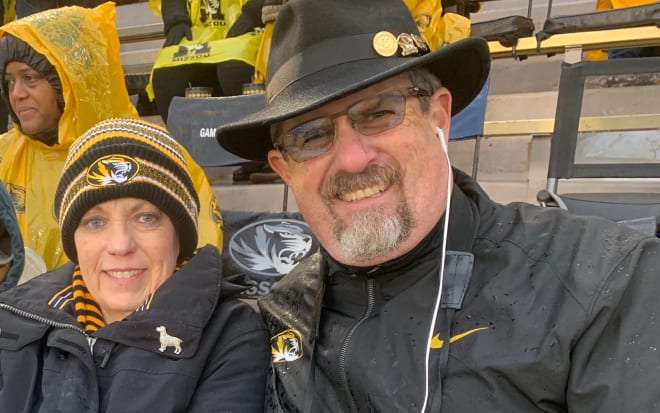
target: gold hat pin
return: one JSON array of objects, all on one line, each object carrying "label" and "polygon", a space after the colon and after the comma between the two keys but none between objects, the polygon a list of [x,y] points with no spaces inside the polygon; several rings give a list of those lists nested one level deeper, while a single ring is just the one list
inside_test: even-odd
[{"label": "gold hat pin", "polygon": [[429,51],[430,49],[425,39],[420,35],[415,33],[411,34],[407,33],[402,33],[398,36],[394,36],[391,32],[386,31],[382,31],[375,34],[373,38],[373,47],[377,54],[384,57],[390,57],[395,55],[400,49],[401,53],[401,56],[407,56],[415,54],[423,54]]}]

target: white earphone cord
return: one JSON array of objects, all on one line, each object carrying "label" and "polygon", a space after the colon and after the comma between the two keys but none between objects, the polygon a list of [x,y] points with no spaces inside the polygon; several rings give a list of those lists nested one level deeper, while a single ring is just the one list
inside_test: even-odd
[{"label": "white earphone cord", "polygon": [[425,358],[425,393],[423,402],[420,413],[424,413],[427,407],[430,390],[429,375],[430,365],[429,367],[430,358],[431,344],[437,318],[441,303],[443,280],[448,232],[448,224],[450,212],[451,189],[451,181],[450,177],[451,171],[451,165],[448,154],[448,149],[444,133],[441,128],[437,128],[437,134],[443,148],[448,168],[447,177],[447,192],[446,205],[444,217],[442,250],[441,259],[441,265],[439,275],[439,286],[432,319],[428,336]]}]

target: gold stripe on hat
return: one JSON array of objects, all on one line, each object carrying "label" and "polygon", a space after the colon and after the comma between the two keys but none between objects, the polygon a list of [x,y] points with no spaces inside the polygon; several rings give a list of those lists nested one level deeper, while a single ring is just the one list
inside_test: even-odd
[{"label": "gold stripe on hat", "polygon": [[393,34],[387,31],[382,31],[375,34],[373,38],[373,45],[374,49],[380,56],[387,57],[393,56],[397,52],[398,48],[397,39]]}]

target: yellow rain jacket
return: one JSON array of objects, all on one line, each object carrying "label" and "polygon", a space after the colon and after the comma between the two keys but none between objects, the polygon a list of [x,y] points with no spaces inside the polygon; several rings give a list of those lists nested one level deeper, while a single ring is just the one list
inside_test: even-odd
[{"label": "yellow rain jacket", "polygon": [[[74,6],[50,10],[8,23],[0,28],[0,36],[9,33],[29,44],[34,50],[45,56],[55,68],[61,81],[65,107],[59,122],[57,144],[48,146],[21,133],[16,126],[0,137],[0,179],[4,182],[13,200],[25,246],[31,248],[43,258],[49,270],[68,261],[61,247],[59,226],[53,211],[53,200],[64,162],[72,142],[94,124],[109,117],[138,117],[137,111],[129,100],[119,53],[119,41],[115,26],[116,14],[114,3],[108,2],[91,10]],[[204,172],[184,150],[188,158],[188,164],[200,197],[199,245],[210,243],[222,248],[222,221],[214,195]]]},{"label": "yellow rain jacket", "polygon": [[455,13],[443,13],[442,5],[440,0],[403,0],[413,16],[421,33],[430,45],[432,50],[434,50],[444,45],[470,36],[470,19]]},{"label": "yellow rain jacket", "polygon": [[[596,5],[596,11],[603,11],[607,10],[638,6],[653,3],[658,0],[597,0]],[[586,52],[586,60],[604,60],[608,59],[608,55],[607,51],[603,50],[595,50]]]},{"label": "yellow rain jacket", "polygon": [[[432,51],[444,45],[470,36],[470,19],[455,13],[442,13],[443,9],[440,0],[403,0],[413,16],[421,33],[429,44]],[[255,66],[255,83],[264,83],[272,34],[272,30],[278,7],[270,4],[265,14],[265,24],[263,37],[260,45]]]},{"label": "yellow rain jacket", "polygon": [[[192,24],[191,28],[192,41],[184,37],[178,44],[161,48],[155,59],[149,83],[146,88],[149,99],[154,100],[154,93],[152,84],[153,70],[165,67],[171,67],[193,63],[219,63],[230,60],[240,60],[254,67],[262,34],[262,30],[252,31],[236,37],[226,38],[226,34],[241,13],[241,9],[246,0],[226,0],[218,1],[188,0],[188,10]],[[149,5],[153,12],[160,16],[161,4],[160,0],[150,0]],[[224,20],[217,20],[211,17],[217,14],[217,10],[205,10],[214,6],[219,6],[221,11],[220,15],[224,16]]]}]

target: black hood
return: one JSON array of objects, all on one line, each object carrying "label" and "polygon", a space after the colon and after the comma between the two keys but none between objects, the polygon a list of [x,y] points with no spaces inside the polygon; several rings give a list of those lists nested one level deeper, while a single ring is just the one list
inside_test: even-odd
[{"label": "black hood", "polygon": [[[56,91],[58,95],[58,105],[61,112],[64,108],[64,102],[61,81],[54,66],[50,63],[46,57],[36,51],[24,41],[10,34],[6,33],[0,40],[0,80],[2,97],[7,105],[13,121],[23,133],[20,123],[9,102],[8,91],[4,80],[5,76],[6,66],[9,62],[16,61],[24,63],[45,77]],[[58,134],[57,129],[44,131],[29,137],[50,145],[57,143]]]}]

